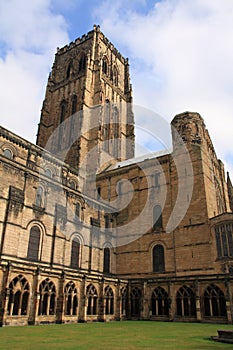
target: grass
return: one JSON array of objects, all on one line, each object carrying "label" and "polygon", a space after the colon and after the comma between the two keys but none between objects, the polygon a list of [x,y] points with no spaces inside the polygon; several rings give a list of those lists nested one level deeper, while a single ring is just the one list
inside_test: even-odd
[{"label": "grass", "polygon": [[130,349],[194,349],[198,350],[207,349],[232,349],[232,344],[227,344],[215,342],[209,339],[211,335],[217,335],[217,329],[233,329],[232,325],[203,324],[193,323],[179,323],[140,321],[125,321],[121,322],[95,323],[60,325],[49,325],[18,327],[6,327],[0,328],[0,349],[8,350],[39,350],[43,349],[47,350],[60,349],[64,350],[81,349],[91,349],[95,350],[102,349]]}]

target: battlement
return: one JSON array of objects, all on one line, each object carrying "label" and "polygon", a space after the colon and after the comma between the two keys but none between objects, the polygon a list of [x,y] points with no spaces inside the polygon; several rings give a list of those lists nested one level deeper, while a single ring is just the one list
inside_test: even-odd
[{"label": "battlement", "polygon": [[102,40],[107,47],[110,48],[114,55],[124,64],[128,64],[128,58],[124,58],[120,53],[109,40],[101,31],[99,25],[94,25],[92,30],[90,31],[86,34],[84,34],[80,37],[61,48],[57,47],[57,55],[61,55],[64,54],[74,48],[84,43],[84,42],[93,38],[95,33],[97,34],[100,39],[101,40]]}]

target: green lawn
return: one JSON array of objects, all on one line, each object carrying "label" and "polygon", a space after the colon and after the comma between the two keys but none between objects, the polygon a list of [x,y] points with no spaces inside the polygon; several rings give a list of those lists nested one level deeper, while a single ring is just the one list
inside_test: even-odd
[{"label": "green lawn", "polygon": [[214,342],[210,340],[210,335],[217,335],[217,329],[233,329],[232,325],[201,324],[193,323],[178,323],[160,322],[138,321],[124,321],[122,322],[96,323],[92,323],[68,325],[51,325],[18,327],[4,327],[0,328],[0,349],[9,350],[60,349],[90,349],[95,350],[102,349],[170,349],[194,349],[198,350],[205,349],[233,349],[232,344],[226,344]]}]

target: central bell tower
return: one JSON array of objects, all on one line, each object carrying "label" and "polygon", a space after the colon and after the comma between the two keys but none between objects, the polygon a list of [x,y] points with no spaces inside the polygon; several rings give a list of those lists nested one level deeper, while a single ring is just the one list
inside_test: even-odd
[{"label": "central bell tower", "polygon": [[93,30],[60,49],[58,47],[52,70],[49,76],[37,136],[37,144],[51,152],[57,157],[62,159],[72,167],[78,169],[88,153],[94,151],[99,163],[104,162],[100,160],[103,154],[107,155],[106,159],[114,158],[117,162],[134,157],[134,116],[132,110],[132,91],[130,80],[128,59],[124,58],[102,33],[99,26],[94,26]]}]

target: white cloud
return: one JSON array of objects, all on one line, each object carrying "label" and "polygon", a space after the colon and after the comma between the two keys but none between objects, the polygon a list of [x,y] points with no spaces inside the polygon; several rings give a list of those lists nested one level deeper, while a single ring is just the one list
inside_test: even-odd
[{"label": "white cloud", "polygon": [[231,144],[233,133],[233,100],[232,96],[233,76],[232,64],[233,60],[233,48],[232,44],[233,26],[233,2],[226,0],[195,0],[191,1],[181,0],[164,0],[157,3],[146,13],[141,13],[124,7],[123,1],[118,1],[114,7],[111,2],[106,1],[102,7],[97,11],[97,15],[100,19],[101,29],[110,37],[112,42],[120,43],[129,56],[133,73],[134,102],[151,108],[171,121],[175,114],[187,110],[199,112],[203,117],[209,130],[219,157],[233,163],[233,152]]},{"label": "white cloud", "polygon": [[1,107],[0,120],[2,125],[30,140],[35,141],[36,125],[39,121],[39,116],[45,89],[46,81],[57,46],[66,44],[69,41],[67,33],[66,23],[64,19],[61,15],[56,15],[51,12],[51,1],[45,0],[24,1],[14,0],[3,0],[0,4],[0,41],[3,51],[0,60],[0,73],[1,77],[0,88],[0,103]]}]

